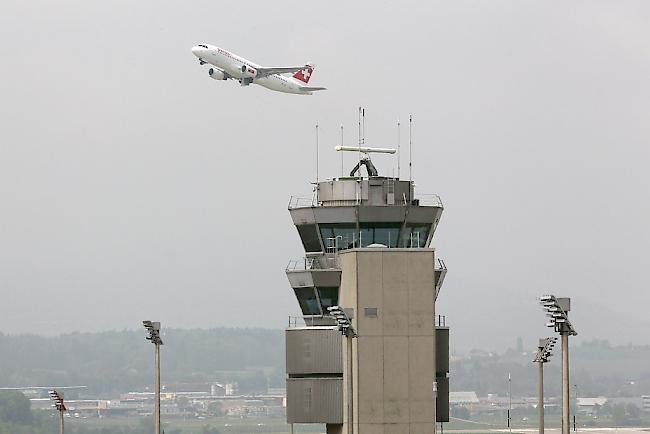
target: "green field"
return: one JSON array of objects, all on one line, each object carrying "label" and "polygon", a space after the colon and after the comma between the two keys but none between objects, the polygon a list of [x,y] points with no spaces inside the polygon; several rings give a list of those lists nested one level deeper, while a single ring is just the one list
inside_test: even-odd
[{"label": "green field", "polygon": [[[223,418],[209,418],[203,419],[189,418],[185,419],[168,417],[163,419],[163,428],[169,431],[178,430],[183,434],[211,434],[215,433],[226,434],[231,433],[235,434],[272,433],[289,433],[289,427],[284,419],[249,418],[245,419]],[[108,418],[65,418],[66,427],[80,429],[86,428],[95,430],[103,428],[109,433],[111,429],[122,428],[138,428],[150,423],[150,418],[128,417],[112,417]],[[294,433],[325,433],[325,425],[307,424],[294,425]]]},{"label": "green field", "polygon": [[[163,421],[163,428],[169,432],[177,430],[184,434],[225,434],[230,433],[243,434],[268,433],[289,434],[289,427],[284,419],[250,418],[243,419],[225,418],[208,418],[204,419],[190,418],[179,418],[165,417]],[[110,417],[101,419],[95,418],[66,418],[66,425],[83,433],[83,428],[95,430],[104,428],[108,434],[112,429],[123,428],[139,428],[151,422],[150,418],[128,417]],[[496,415],[483,415],[479,417],[474,417],[470,420],[454,420],[444,424],[444,430],[455,431],[470,430],[474,432],[481,430],[487,431],[507,428],[502,416]],[[513,432],[519,429],[531,429],[537,427],[537,415],[530,413],[524,415],[513,414]],[[588,427],[616,427],[610,418],[595,419],[585,416],[577,418],[577,426],[578,430]],[[294,433],[325,433],[324,425],[314,424],[300,424],[294,426]],[[560,428],[560,415],[551,414],[545,418],[546,428]],[[641,426],[650,427],[650,414],[643,414]]]}]

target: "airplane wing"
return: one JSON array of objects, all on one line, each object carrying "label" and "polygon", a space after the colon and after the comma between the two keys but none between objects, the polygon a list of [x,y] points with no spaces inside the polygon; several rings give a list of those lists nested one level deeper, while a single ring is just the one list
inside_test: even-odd
[{"label": "airplane wing", "polygon": [[323,87],[316,87],[302,86],[301,85],[300,90],[305,91],[314,91],[327,90],[327,88]]},{"label": "airplane wing", "polygon": [[270,75],[279,74],[294,73],[305,68],[307,66],[305,65],[301,66],[291,67],[262,67],[256,68],[258,78],[265,77]]}]

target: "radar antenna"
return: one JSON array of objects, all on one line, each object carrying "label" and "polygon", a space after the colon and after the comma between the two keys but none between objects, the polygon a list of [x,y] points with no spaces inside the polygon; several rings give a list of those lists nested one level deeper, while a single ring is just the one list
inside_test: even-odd
[{"label": "radar antenna", "polygon": [[361,170],[361,165],[365,166],[369,177],[378,177],[378,172],[376,168],[372,162],[371,162],[370,158],[366,153],[364,155],[351,171],[349,176],[354,177],[356,172]]},{"label": "radar antenna", "polygon": [[361,165],[365,165],[369,177],[375,177],[379,176],[376,168],[371,161],[369,154],[372,153],[384,153],[393,154],[397,151],[392,148],[384,148],[360,147],[339,146],[334,147],[336,151],[346,151],[363,153],[363,155],[350,173],[350,177],[354,177],[358,171],[360,176]]}]

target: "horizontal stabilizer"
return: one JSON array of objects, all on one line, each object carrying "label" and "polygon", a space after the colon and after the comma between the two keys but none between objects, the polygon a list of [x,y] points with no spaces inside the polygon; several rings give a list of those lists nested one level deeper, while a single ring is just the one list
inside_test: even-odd
[{"label": "horizontal stabilizer", "polygon": [[308,92],[310,91],[314,91],[327,90],[327,88],[323,87],[311,87],[304,86],[300,87],[301,92],[302,91],[306,91]]}]

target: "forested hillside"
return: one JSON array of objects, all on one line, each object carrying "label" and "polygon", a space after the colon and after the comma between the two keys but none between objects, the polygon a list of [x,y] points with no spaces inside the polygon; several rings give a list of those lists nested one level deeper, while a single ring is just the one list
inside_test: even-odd
[{"label": "forested hillside", "polygon": [[[577,386],[579,396],[636,397],[643,395],[650,395],[650,346],[610,346],[608,342],[595,340],[570,348],[572,396]],[[508,385],[508,374],[511,374],[513,396],[536,396],[536,366],[532,361],[533,353],[510,350],[500,354],[477,350],[451,361],[451,370],[450,389],[457,391],[475,391],[483,397],[491,392],[506,396]],[[561,388],[561,360],[559,344],[554,350],[554,354],[545,366],[545,383],[546,393],[550,396],[559,396]]]},{"label": "forested hillside", "polygon": [[[109,397],[129,391],[142,390],[151,385],[153,378],[153,347],[145,338],[145,330],[96,333],[74,333],[56,337],[0,335],[0,387],[82,385],[89,386],[81,395]],[[237,382],[242,393],[264,392],[269,387],[284,387],[284,339],[282,330],[220,328],[207,330],[189,330],[167,329],[163,333],[162,362],[162,380],[167,390],[208,390],[211,382]],[[578,386],[580,396],[631,396],[650,395],[650,346],[610,346],[606,341],[593,341],[571,348],[571,383]],[[505,395],[508,386],[507,377],[511,373],[513,394],[519,396],[535,396],[536,373],[532,354],[513,350],[498,354],[475,350],[468,354],[452,356],[450,386],[452,391],[473,390],[482,395],[493,393]],[[546,385],[549,396],[560,394],[560,350],[556,347],[556,353],[546,367]],[[71,399],[75,392],[70,391],[68,395]]]},{"label": "forested hillside", "polygon": [[[10,387],[48,385],[88,385],[86,392],[91,395],[106,395],[141,389],[151,384],[153,377],[153,346],[145,340],[146,332],[142,331],[121,331],[97,333],[75,333],[52,337],[25,335],[12,336],[0,334],[0,387]],[[208,330],[188,330],[166,329],[163,335],[164,345],[161,350],[163,384],[183,388],[209,387],[208,383],[216,381],[237,381],[242,392],[252,392],[266,390],[268,380],[271,386],[284,386],[284,344],[283,331],[279,330],[221,328]]]}]

